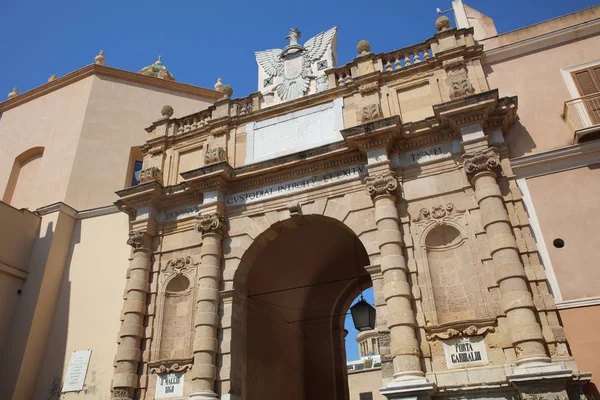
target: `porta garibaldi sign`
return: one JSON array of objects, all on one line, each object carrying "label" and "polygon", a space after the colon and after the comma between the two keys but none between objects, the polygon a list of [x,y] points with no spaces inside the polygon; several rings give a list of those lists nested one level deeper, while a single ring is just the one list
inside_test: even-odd
[{"label": "porta garibaldi sign", "polygon": [[444,350],[448,369],[461,368],[484,365],[488,364],[486,349],[483,337],[481,336],[476,336],[472,337],[467,337],[452,339],[444,341]]}]

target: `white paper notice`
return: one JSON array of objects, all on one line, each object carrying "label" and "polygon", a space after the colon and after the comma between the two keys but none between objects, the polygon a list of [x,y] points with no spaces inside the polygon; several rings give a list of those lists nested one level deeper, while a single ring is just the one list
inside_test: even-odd
[{"label": "white paper notice", "polygon": [[77,351],[73,351],[70,358],[66,374],[63,385],[62,392],[66,392],[81,391],[83,388],[88,367],[91,355],[91,350],[81,350]]}]

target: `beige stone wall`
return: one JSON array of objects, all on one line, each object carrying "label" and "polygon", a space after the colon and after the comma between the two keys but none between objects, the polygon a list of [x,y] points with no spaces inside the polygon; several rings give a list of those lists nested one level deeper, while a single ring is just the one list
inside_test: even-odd
[{"label": "beige stone wall", "polygon": [[[590,166],[526,179],[527,183],[539,222],[558,282],[563,300],[570,300],[600,296],[600,274],[598,274],[598,261],[600,257],[600,247],[596,246],[597,230],[600,223],[600,214],[598,210],[598,198],[600,198],[600,169]],[[556,248],[553,244],[554,239],[562,239],[565,244],[563,248]]]},{"label": "beige stone wall", "polygon": [[590,50],[600,46],[600,36],[592,36],[580,40],[492,63],[484,63],[484,69],[490,88],[499,88],[500,96],[511,96],[518,95],[520,120],[509,131],[505,136],[510,148],[510,157],[514,158],[529,154],[541,152],[573,144],[573,133],[562,118],[564,102],[572,98],[561,73],[560,69],[599,60],[598,54]]},{"label": "beige stone wall", "polygon": [[382,386],[382,377],[381,368],[373,368],[373,369],[351,372],[348,373],[348,383],[350,398],[350,400],[360,400],[360,393],[367,392],[372,392],[374,400],[384,400],[387,398],[380,393],[379,390]]},{"label": "beige stone wall", "polygon": [[63,394],[61,398],[68,399],[104,399],[109,397],[118,328],[130,248],[125,243],[128,231],[128,217],[121,212],[79,220],[75,224],[68,248],[68,257],[65,269],[61,278],[57,304],[48,338],[48,342],[40,361],[41,368],[35,387],[33,399],[46,400],[51,395],[56,396],[60,391],[71,353],[76,350],[92,349],[92,351],[83,391]]},{"label": "beige stone wall", "polygon": [[600,374],[600,365],[598,362],[598,354],[600,354],[600,338],[598,334],[600,327],[600,306],[585,307],[560,310],[560,316],[564,325],[567,338],[571,350],[576,360],[581,371],[592,372],[592,381],[596,383]]}]

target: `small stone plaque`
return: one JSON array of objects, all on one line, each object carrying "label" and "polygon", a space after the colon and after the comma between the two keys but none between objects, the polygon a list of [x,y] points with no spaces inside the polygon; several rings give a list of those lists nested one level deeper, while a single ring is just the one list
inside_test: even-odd
[{"label": "small stone plaque", "polygon": [[62,389],[62,393],[82,390],[85,382],[85,379],[91,355],[91,350],[80,350],[78,351],[73,351],[70,358],[67,370]]},{"label": "small stone plaque", "polygon": [[444,350],[448,369],[471,367],[472,366],[479,366],[488,364],[486,349],[483,336],[475,336],[473,337],[466,337],[447,340],[444,341]]},{"label": "small stone plaque", "polygon": [[157,378],[155,396],[156,399],[179,397],[183,397],[184,373],[171,373],[167,374],[159,374]]}]

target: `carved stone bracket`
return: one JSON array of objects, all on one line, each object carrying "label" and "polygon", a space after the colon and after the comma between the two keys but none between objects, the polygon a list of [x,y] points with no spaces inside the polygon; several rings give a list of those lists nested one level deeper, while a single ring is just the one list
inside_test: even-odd
[{"label": "carved stone bracket", "polygon": [[229,132],[229,128],[227,125],[223,125],[212,129],[210,133],[214,136],[219,136],[225,134]]},{"label": "carved stone bracket", "polygon": [[365,189],[367,194],[373,198],[382,195],[393,195],[397,190],[399,186],[398,181],[394,173],[395,172],[390,171],[377,176],[370,176],[365,179]]},{"label": "carved stone bracket", "polygon": [[196,220],[196,224],[195,229],[199,232],[203,234],[211,233],[215,233],[223,235],[226,229],[225,221],[223,216],[220,213],[216,212],[212,214],[206,214],[198,216]]},{"label": "carved stone bracket", "polygon": [[144,244],[144,239],[145,233],[140,231],[131,231],[129,234],[129,239],[127,240],[127,244],[137,250],[145,247]]},{"label": "carved stone bracket", "polygon": [[377,82],[373,82],[359,86],[358,91],[360,92],[358,93],[364,94],[369,93],[375,91],[379,89],[379,83]]},{"label": "carved stone bracket", "polygon": [[422,208],[419,213],[418,217],[413,219],[413,222],[418,223],[423,223],[434,222],[438,224],[442,224],[445,220],[458,215],[458,214],[462,214],[466,211],[457,209],[453,203],[448,203],[444,206],[440,205],[430,208]]},{"label": "carved stone bracket", "polygon": [[143,183],[152,181],[156,181],[162,184],[162,176],[160,168],[156,167],[151,167],[145,169],[141,171],[140,179],[140,183]]},{"label": "carved stone bracket", "polygon": [[225,150],[224,148],[219,146],[220,147],[215,147],[209,148],[206,150],[205,157],[205,165],[226,161],[226,155]]},{"label": "carved stone bracket", "polygon": [[452,323],[453,327],[448,327],[450,323],[445,324],[434,327],[426,327],[426,339],[431,340],[441,339],[444,340],[459,337],[479,336],[489,332],[495,332],[495,319],[486,319],[484,320],[474,320]]},{"label": "carved stone bracket", "polygon": [[464,169],[470,181],[476,174],[483,172],[496,172],[496,171],[500,164],[500,159],[498,149],[491,147],[486,150],[473,153],[464,154],[462,157],[464,161]]},{"label": "carved stone bracket", "polygon": [[150,373],[160,374],[171,373],[179,373],[184,372],[191,369],[193,365],[193,359],[178,359],[180,360],[160,361],[155,362],[149,364],[150,369]]},{"label": "carved stone bracket", "polygon": [[371,104],[363,107],[360,111],[360,120],[362,123],[375,120],[383,117],[381,109],[380,104]]},{"label": "carved stone bracket", "polygon": [[192,259],[189,255],[185,257],[178,258],[168,261],[164,271],[166,273],[172,272],[179,276],[181,274],[190,267]]},{"label": "carved stone bracket", "polygon": [[291,217],[295,217],[303,215],[302,214],[302,210],[301,206],[299,202],[296,202],[289,204],[287,207]]}]

